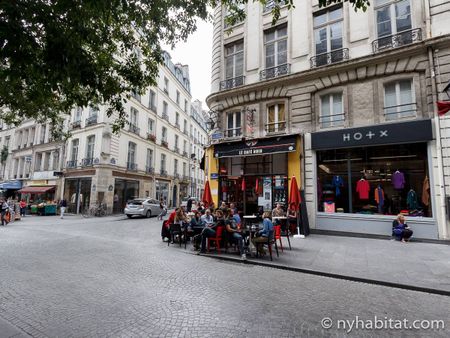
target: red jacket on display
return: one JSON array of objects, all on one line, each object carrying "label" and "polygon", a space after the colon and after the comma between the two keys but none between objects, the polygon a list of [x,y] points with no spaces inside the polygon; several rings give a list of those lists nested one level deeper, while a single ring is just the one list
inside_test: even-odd
[{"label": "red jacket on display", "polygon": [[364,179],[362,179],[358,181],[356,187],[356,191],[359,195],[359,197],[361,200],[365,200],[369,199],[369,195],[370,187],[369,182]]}]

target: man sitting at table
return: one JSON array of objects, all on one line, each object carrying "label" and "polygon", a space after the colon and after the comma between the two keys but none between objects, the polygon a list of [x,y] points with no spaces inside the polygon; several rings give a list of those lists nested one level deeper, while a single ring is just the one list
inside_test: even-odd
[{"label": "man sitting at table", "polygon": [[273,224],[270,218],[270,211],[265,211],[263,217],[264,217],[263,222],[263,229],[258,231],[256,235],[252,240],[253,245],[258,248],[258,251],[261,256],[264,256],[266,253],[263,244],[258,245],[258,243],[267,243],[268,237],[271,231],[273,231]]},{"label": "man sitting at table", "polygon": [[[234,217],[231,217],[226,220],[226,229],[229,235],[230,236],[228,237],[237,242],[239,250],[242,260],[246,260],[246,255],[244,251],[244,242],[242,234],[241,235],[240,223],[236,222]],[[231,208],[231,213],[233,213],[232,209]]]},{"label": "man sitting at table", "polygon": [[276,206],[277,207],[272,210],[272,217],[282,217],[286,216],[286,214],[280,203],[277,203]]},{"label": "man sitting at table", "polygon": [[214,222],[213,215],[212,217],[210,209],[206,209],[205,214],[201,216],[201,222],[208,226],[212,225]]},{"label": "man sitting at table", "polygon": [[[216,236],[216,233],[215,228],[218,226],[225,226],[223,212],[220,210],[216,210],[215,214],[216,218],[216,223],[217,224],[211,223],[210,224],[206,222],[206,217],[205,218],[205,222],[206,226],[203,230],[201,236],[201,249],[199,253],[206,253],[206,246],[207,238]],[[208,213],[211,218],[213,217]],[[206,214],[202,217],[206,216]]]},{"label": "man sitting at table", "polygon": [[239,215],[234,209],[230,209],[230,218],[232,218],[233,219],[235,223],[240,225],[241,223],[241,219]]}]

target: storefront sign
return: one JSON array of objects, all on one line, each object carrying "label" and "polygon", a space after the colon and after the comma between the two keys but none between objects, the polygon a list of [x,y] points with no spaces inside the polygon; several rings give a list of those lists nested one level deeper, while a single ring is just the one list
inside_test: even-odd
[{"label": "storefront sign", "polygon": [[221,143],[214,147],[214,156],[217,158],[225,157],[246,156],[259,155],[275,153],[292,152],[296,150],[296,145],[297,135],[291,135],[289,136],[268,138],[264,139],[257,139],[240,142]]},{"label": "storefront sign", "polygon": [[211,180],[215,180],[219,178],[219,177],[218,173],[211,173]]},{"label": "storefront sign", "polygon": [[224,136],[222,132],[216,132],[212,134],[211,137],[212,140],[219,140],[223,139]]},{"label": "storefront sign", "polygon": [[332,131],[312,133],[312,150],[330,149],[380,145],[405,143],[429,141],[433,139],[431,119],[406,122],[387,124],[356,128],[344,129]]}]

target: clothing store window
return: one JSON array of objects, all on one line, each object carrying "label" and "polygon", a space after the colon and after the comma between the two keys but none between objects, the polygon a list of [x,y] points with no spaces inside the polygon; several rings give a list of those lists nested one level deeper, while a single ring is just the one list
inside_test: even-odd
[{"label": "clothing store window", "polygon": [[412,80],[404,80],[386,84],[384,88],[385,93],[384,106],[384,112],[386,120],[395,120],[407,117],[414,117],[416,113],[417,106],[414,97],[414,93],[412,89]]},{"label": "clothing store window", "polygon": [[430,197],[430,184],[428,170],[427,143],[418,143],[416,144],[405,144],[360,148],[317,151],[317,191],[318,211],[332,213],[349,213],[383,215],[396,215],[401,212],[408,216],[415,216],[432,217],[432,211]]},{"label": "clothing store window", "polygon": [[236,137],[241,135],[241,112],[231,112],[227,113],[227,127],[226,136],[229,137]]},{"label": "clothing store window", "polygon": [[286,126],[285,111],[285,105],[283,104],[275,104],[267,107],[267,119],[266,130],[268,133],[277,132],[281,132],[285,131]]},{"label": "clothing store window", "polygon": [[335,93],[321,96],[320,105],[320,122],[321,128],[326,128],[330,127],[343,126],[345,119],[345,115],[343,112],[343,104],[342,93]]}]

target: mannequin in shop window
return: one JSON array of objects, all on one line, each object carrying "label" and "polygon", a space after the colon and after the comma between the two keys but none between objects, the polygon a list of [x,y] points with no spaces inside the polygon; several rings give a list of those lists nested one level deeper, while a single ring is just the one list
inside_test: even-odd
[{"label": "mannequin in shop window", "polygon": [[342,177],[338,175],[337,175],[333,177],[332,181],[332,185],[335,189],[335,196],[338,197],[341,195],[341,188],[345,187],[344,186],[344,181]]}]

